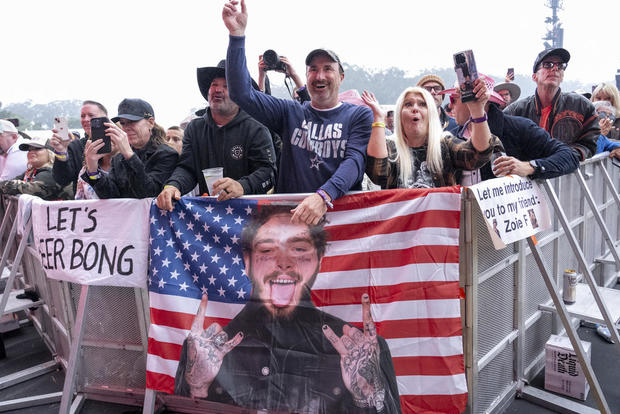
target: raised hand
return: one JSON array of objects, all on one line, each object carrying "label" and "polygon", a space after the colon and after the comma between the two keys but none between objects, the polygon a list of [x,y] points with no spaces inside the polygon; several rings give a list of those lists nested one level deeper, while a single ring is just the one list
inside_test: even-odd
[{"label": "raised hand", "polygon": [[385,118],[385,114],[374,94],[365,90],[364,90],[361,97],[365,104],[369,106],[373,112],[375,122],[384,122]]},{"label": "raised hand", "polygon": [[72,140],[63,140],[58,134],[58,130],[54,129],[52,129],[53,134],[50,140],[50,145],[54,150],[55,151],[59,153],[63,153],[67,152],[67,149],[71,141]]},{"label": "raised hand", "polygon": [[370,302],[368,294],[363,294],[362,299],[362,308],[364,329],[363,333],[356,328],[348,325],[343,326],[343,337],[338,337],[329,326],[323,325],[323,333],[339,353],[341,357],[341,372],[345,385],[352,395],[356,406],[361,407],[375,407],[378,412],[384,408],[385,394],[385,385],[382,380],[380,366],[380,349],[376,333],[376,329],[370,311]]},{"label": "raised hand", "polygon": [[243,339],[243,333],[239,332],[230,340],[219,324],[213,323],[205,331],[203,328],[208,300],[206,293],[202,298],[198,311],[193,321],[190,333],[187,338],[187,358],[185,374],[185,378],[190,388],[190,395],[194,398],[207,398],[209,387],[219,372],[224,356],[240,343]]},{"label": "raised hand", "polygon": [[[247,12],[244,0],[239,1],[237,0],[231,0],[225,4],[222,12],[222,16],[225,26],[228,28],[230,35],[237,36],[244,36],[247,23]],[[240,4],[240,11],[236,6]]]}]

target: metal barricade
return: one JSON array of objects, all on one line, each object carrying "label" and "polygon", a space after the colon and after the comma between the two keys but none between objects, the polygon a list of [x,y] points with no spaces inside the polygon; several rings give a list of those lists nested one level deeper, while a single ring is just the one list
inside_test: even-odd
[{"label": "metal barricade", "polygon": [[[462,263],[462,277],[466,291],[466,328],[465,332],[466,366],[469,384],[468,413],[501,412],[512,400],[525,381],[533,379],[544,367],[544,346],[551,334],[559,333],[562,327],[550,309],[551,299],[535,258],[526,241],[514,243],[501,250],[495,250],[486,230],[486,226],[473,198],[465,196],[463,233],[472,236],[461,246],[462,262],[467,262],[470,253],[473,260],[469,263]],[[578,172],[551,180],[546,183],[552,187],[566,216],[570,228],[575,235],[589,271],[593,273],[600,287],[617,283],[617,266],[609,247],[617,245],[619,226],[617,210],[620,200],[610,189],[609,182],[617,188],[620,181],[620,170],[614,167],[605,152],[581,164]],[[552,228],[537,235],[539,251],[547,269],[557,284],[561,286],[561,274],[565,268],[579,269],[579,263],[555,211],[551,208]],[[595,210],[591,209],[587,200],[588,188],[595,203]],[[606,241],[605,228],[612,242]],[[586,186],[580,185],[581,176]]]},{"label": "metal barricade", "polygon": [[[537,264],[525,241],[514,243],[501,250],[495,250],[486,230],[486,226],[474,200],[465,192],[462,207],[461,246],[461,283],[466,292],[463,315],[466,369],[469,389],[468,413],[499,412],[512,401],[523,380],[530,380],[542,369],[544,362],[544,345],[552,333],[558,333],[561,328],[552,312],[540,305],[549,305],[551,300]],[[66,370],[70,384],[65,384],[66,392],[79,395],[71,404],[71,412],[77,411],[85,398],[139,405],[144,402],[147,332],[149,322],[147,292],[139,289],[110,287],[88,287],[47,279],[34,248],[26,246],[22,262],[23,277],[36,287],[43,304],[29,315],[46,343]],[[620,229],[617,211],[620,200],[610,189],[609,182],[617,188],[620,183],[620,170],[613,167],[607,156],[603,155],[580,165],[580,172],[590,191],[600,217],[594,214],[587,202],[578,175],[572,174],[549,181],[558,197],[588,265],[601,286],[609,286],[617,281],[617,262],[610,253],[609,245],[617,245]],[[537,235],[539,248],[544,262],[557,283],[564,268],[579,266],[556,214],[551,210],[553,227]],[[9,208],[4,216],[7,222],[2,228],[10,228],[12,222]],[[150,408],[153,409],[155,395],[151,395]],[[606,226],[607,233],[601,228],[599,220]],[[71,338],[79,338],[78,344]]]}]

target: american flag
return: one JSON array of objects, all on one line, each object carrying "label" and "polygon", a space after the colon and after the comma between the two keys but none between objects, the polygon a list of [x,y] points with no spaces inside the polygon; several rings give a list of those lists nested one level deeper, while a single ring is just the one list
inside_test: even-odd
[{"label": "american flag", "polygon": [[[463,357],[460,307],[459,258],[460,186],[435,189],[415,190],[392,190],[352,194],[338,199],[327,215],[328,247],[312,291],[312,299],[317,307],[362,329],[361,294],[368,291],[372,304],[372,314],[378,333],[386,339],[392,355],[403,412],[462,412],[466,406],[467,392]],[[160,211],[153,205],[150,218],[151,242],[149,286],[151,315],[147,367],[147,388],[172,394],[182,344],[188,333],[203,292],[208,292],[209,301],[205,326],[215,322],[225,325],[241,310],[251,291],[251,284],[245,272],[240,243],[240,232],[252,213],[268,200],[237,199],[219,203],[210,198],[184,198],[177,202],[173,212]]]}]

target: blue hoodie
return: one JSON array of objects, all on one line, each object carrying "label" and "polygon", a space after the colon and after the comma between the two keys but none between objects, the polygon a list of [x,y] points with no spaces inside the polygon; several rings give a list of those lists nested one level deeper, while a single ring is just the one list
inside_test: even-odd
[{"label": "blue hoodie", "polygon": [[299,103],[292,100],[276,98],[257,91],[252,87],[245,56],[245,37],[230,36],[226,65],[226,74],[230,98],[254,118],[281,136],[283,143],[276,192],[281,193],[303,193],[314,192],[321,189],[328,193],[332,199],[339,198],[351,189],[360,190],[365,166],[366,148],[370,137],[373,115],[369,108],[342,102],[338,107],[328,110],[319,110],[312,108],[310,102]]}]

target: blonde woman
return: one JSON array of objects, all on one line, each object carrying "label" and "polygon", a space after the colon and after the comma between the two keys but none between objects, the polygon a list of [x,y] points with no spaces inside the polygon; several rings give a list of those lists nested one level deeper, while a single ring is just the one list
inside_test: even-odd
[{"label": "blonde woman", "polygon": [[612,84],[606,83],[602,83],[593,90],[591,101],[593,102],[602,101],[608,101],[615,110],[615,118],[609,116],[599,119],[599,123],[602,135],[612,139],[620,139],[620,91]]},{"label": "blonde woman", "polygon": [[502,145],[497,138],[490,133],[484,106],[488,98],[488,92],[484,83],[476,80],[474,91],[478,100],[467,103],[472,115],[473,126],[471,139],[466,141],[456,138],[449,133],[443,131],[435,103],[429,92],[419,87],[411,87],[402,92],[396,103],[394,126],[394,135],[386,140],[384,124],[385,116],[378,102],[372,93],[365,91],[361,98],[373,110],[374,121],[367,152],[368,156],[366,172],[372,181],[383,189],[400,188],[424,188],[456,185],[459,181],[457,176],[460,170],[470,170],[479,168],[490,160],[493,146]]},{"label": "blonde woman", "polygon": [[54,158],[54,154],[48,140],[41,138],[36,138],[18,145],[21,151],[27,151],[28,168],[24,174],[14,178],[15,179],[0,182],[0,192],[13,195],[20,194],[30,194],[47,200],[64,199],[72,199],[71,194],[64,192],[62,187],[55,181],[52,175],[52,167]]}]

